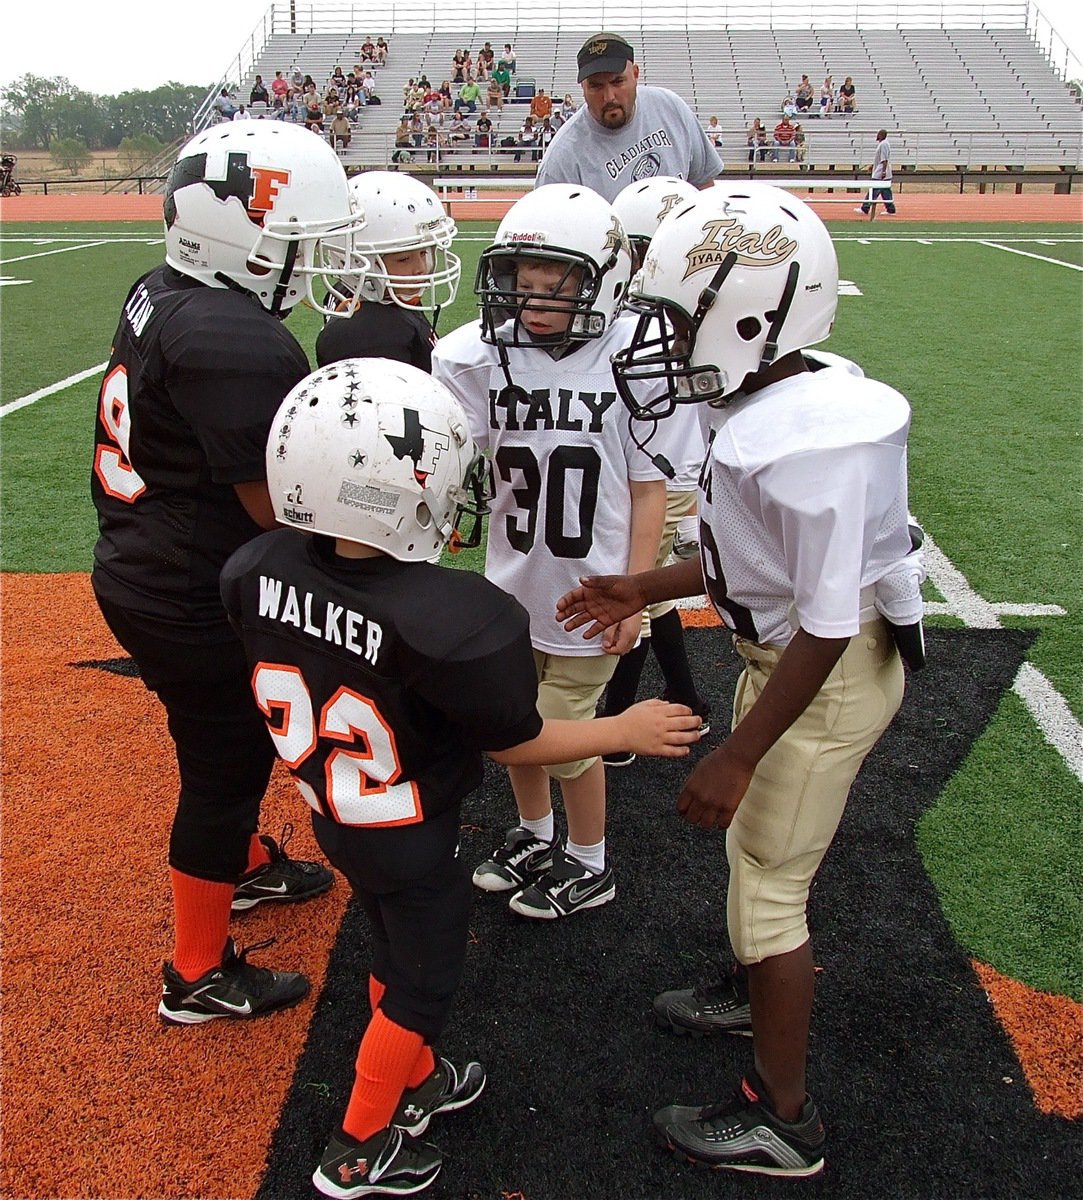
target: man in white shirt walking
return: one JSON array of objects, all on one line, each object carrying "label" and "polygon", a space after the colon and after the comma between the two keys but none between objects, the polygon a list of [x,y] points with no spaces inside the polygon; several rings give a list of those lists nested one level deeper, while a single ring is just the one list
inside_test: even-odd
[{"label": "man in white shirt walking", "polygon": [[891,148],[887,138],[887,131],[881,128],[876,135],[876,147],[871,172],[874,183],[870,189],[869,197],[860,207],[859,211],[866,215],[870,214],[870,205],[879,202],[883,202],[886,215],[896,215],[896,208],[893,200],[892,185]]}]

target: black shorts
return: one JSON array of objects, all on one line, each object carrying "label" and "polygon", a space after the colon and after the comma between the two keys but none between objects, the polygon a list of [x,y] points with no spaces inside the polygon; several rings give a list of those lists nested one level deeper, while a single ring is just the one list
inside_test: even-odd
[{"label": "black shorts", "polygon": [[316,838],[325,856],[349,881],[370,922],[374,941],[373,975],[387,987],[380,1006],[390,1020],[423,1036],[429,1044],[437,1040],[445,1025],[462,976],[468,938],[472,891],[467,869],[458,856],[459,811],[457,806],[421,823],[391,828],[347,827],[313,812],[312,821]]}]

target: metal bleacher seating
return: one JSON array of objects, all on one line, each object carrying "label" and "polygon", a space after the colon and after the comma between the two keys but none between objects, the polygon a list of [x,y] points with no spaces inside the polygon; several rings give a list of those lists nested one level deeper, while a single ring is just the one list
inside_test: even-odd
[{"label": "metal bleacher seating", "polygon": [[[733,167],[748,162],[744,131],[757,115],[769,129],[778,121],[781,101],[807,73],[814,87],[813,115],[801,118],[809,145],[809,165],[849,167],[870,162],[877,128],[892,131],[895,167],[926,165],[1078,167],[1081,159],[1081,108],[1026,29],[965,28],[641,29],[621,29],[636,47],[642,82],[666,86],[683,96],[704,123],[715,114],[723,130],[722,156]],[[474,26],[473,13],[458,27],[388,33],[391,49],[387,64],[376,69],[380,106],[363,108],[343,160],[349,165],[387,165],[407,79],[425,74],[435,85],[450,77],[452,55],[459,46],[475,53],[487,39],[498,50],[509,39],[516,47],[519,80],[529,77],[559,100],[568,92],[580,103],[574,60],[584,32]],[[276,70],[301,69],[323,89],[335,65],[352,68],[364,35],[386,32],[374,27],[347,33],[274,34],[242,82],[238,95],[245,98],[257,71],[268,83]],[[817,117],[819,88],[828,73],[837,88],[849,74],[857,85],[857,114]],[[494,145],[521,125],[526,106],[513,100],[500,113],[493,110]],[[504,165],[509,155],[461,150],[441,153],[440,166],[471,161]],[[424,149],[413,158],[424,165]]]}]

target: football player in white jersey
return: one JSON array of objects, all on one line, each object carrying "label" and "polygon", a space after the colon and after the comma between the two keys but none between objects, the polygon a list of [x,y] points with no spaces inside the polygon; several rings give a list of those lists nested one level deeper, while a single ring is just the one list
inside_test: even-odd
[{"label": "football player in white jersey", "polygon": [[[552,619],[553,605],[582,575],[646,570],[655,563],[666,506],[663,457],[652,447],[646,451],[615,390],[609,358],[628,344],[636,319],[616,316],[631,274],[630,248],[624,231],[610,204],[585,187],[559,184],[540,187],[517,202],[502,221],[493,245],[481,254],[476,284],[483,319],[444,336],[433,351],[433,376],[451,388],[466,410],[475,442],[492,453],[497,487],[488,528],[486,576],[527,607],[539,678],[539,710],[544,717],[590,719],[619,655],[635,644],[641,628],[640,614],[630,614],[598,644],[567,633]],[[474,872],[474,883],[484,891],[511,892],[510,908],[525,916],[549,920],[610,902],[615,895],[614,876],[605,854],[605,780],[603,763],[596,758],[570,764],[509,769],[520,817],[504,844]],[[568,838],[562,846],[555,836],[550,777],[559,781],[568,821]]]},{"label": "football player in white jersey", "polygon": [[[840,821],[852,781],[902,701],[902,651],[918,666],[923,562],[908,530],[906,452],[910,410],[905,398],[886,385],[833,366],[811,372],[801,350],[828,337],[837,305],[837,260],[828,233],[810,207],[778,190],[760,187],[741,196],[713,190],[661,223],[628,301],[641,318],[631,344],[613,363],[621,398],[641,416],[662,418],[679,402],[710,403],[712,440],[700,482],[701,558],[636,576],[585,580],[558,604],[558,619],[589,637],[654,600],[708,592],[746,665],[735,692],[733,732],[689,775],[677,808],[693,825],[727,829],[729,937],[739,966],[719,985],[665,992],[653,1000],[658,1023],[679,1032],[753,1034],[754,1063],[728,1102],[706,1108],[669,1105],[653,1118],[658,1135],[678,1156],[719,1168],[794,1176],[815,1175],[824,1165],[824,1130],[816,1106],[806,1093],[806,1059],[813,990],[813,958],[805,912],[811,881]],[[669,392],[663,404],[642,405],[635,389],[664,378]]]},{"label": "football player in white jersey", "polygon": [[[666,698],[689,706],[701,719],[701,736],[710,732],[710,705],[698,694],[687,655],[682,623],[674,600],[649,606],[641,642],[621,658],[607,688],[602,710],[605,716],[618,714],[634,702],[647,656],[652,649],[663,676]],[[696,408],[683,405],[667,420],[666,429],[671,444],[673,473],[666,479],[667,499],[666,519],[656,565],[663,566],[674,549],[677,530],[687,520],[697,523],[697,482],[707,446]],[[629,184],[612,203],[632,246],[633,272],[641,268],[648,244],[667,213],[695,200],[699,189],[681,178],[663,176]],[[627,750],[602,757],[606,766],[625,767],[635,762],[635,755]]]}]

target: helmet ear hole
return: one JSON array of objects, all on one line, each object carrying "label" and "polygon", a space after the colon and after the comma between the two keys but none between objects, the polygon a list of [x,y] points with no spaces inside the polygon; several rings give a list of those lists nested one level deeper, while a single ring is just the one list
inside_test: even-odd
[{"label": "helmet ear hole", "polygon": [[753,341],[759,334],[763,327],[758,318],[751,316],[747,316],[742,318],[737,322],[736,327],[737,333],[744,341],[749,342]]},{"label": "helmet ear hole", "polygon": [[416,506],[415,515],[415,520],[418,526],[423,529],[427,529],[432,523],[432,515],[427,504],[421,502]]}]

